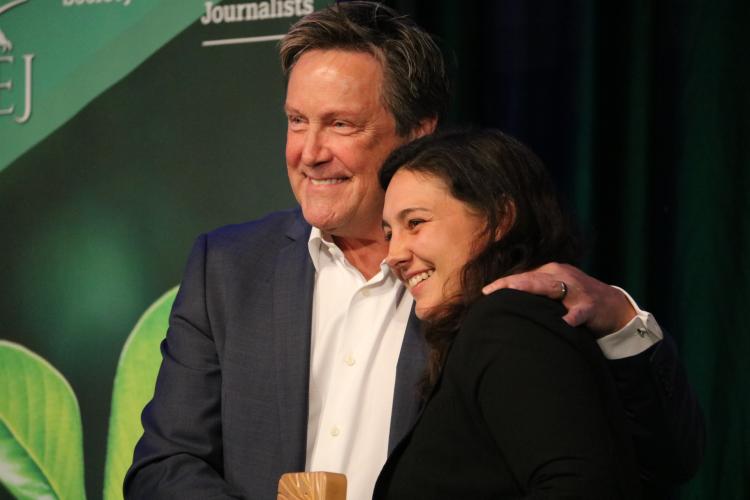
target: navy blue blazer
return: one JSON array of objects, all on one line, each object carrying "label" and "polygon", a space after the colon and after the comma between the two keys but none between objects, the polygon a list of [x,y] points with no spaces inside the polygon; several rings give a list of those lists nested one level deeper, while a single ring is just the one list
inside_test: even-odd
[{"label": "navy blue blazer", "polygon": [[[144,434],[136,446],[134,461],[124,483],[127,498],[276,498],[278,479],[284,472],[304,470],[308,409],[308,378],[310,362],[310,334],[314,273],[308,250],[310,228],[297,209],[273,214],[259,221],[222,228],[198,238],[192,250],[170,319],[167,337],[161,347],[163,357],[154,396],[143,412]],[[398,364],[389,443],[389,451],[409,431],[418,411],[417,384],[425,360],[424,344],[420,337],[416,317],[409,320]]]},{"label": "navy blue blazer", "polygon": [[[169,331],[161,347],[163,359],[152,400],[142,414],[144,432],[135,449],[134,460],[123,485],[126,498],[275,498],[280,474],[304,469],[308,408],[308,380],[310,361],[310,335],[314,273],[307,246],[310,230],[299,209],[275,213],[257,221],[221,228],[199,237],[193,247],[169,321]],[[671,344],[662,341],[644,354],[611,365],[632,426],[639,463],[645,459],[644,477],[666,484],[693,473],[702,456],[702,417]],[[425,365],[425,346],[412,313],[398,362],[388,452],[407,434],[415,422],[420,404],[416,387]]]}]

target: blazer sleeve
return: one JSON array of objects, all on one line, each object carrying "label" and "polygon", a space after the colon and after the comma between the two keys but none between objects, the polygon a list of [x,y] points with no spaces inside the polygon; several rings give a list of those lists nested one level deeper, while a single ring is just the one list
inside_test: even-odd
[{"label": "blazer sleeve", "polygon": [[[493,301],[481,300],[472,308],[459,335],[471,339],[473,356],[462,361],[471,368],[467,370],[483,420],[527,498],[639,498],[640,492],[632,451],[622,429],[618,430],[612,421],[613,409],[600,377],[606,366],[589,333],[580,329],[567,328],[551,309],[558,306],[547,299],[525,296],[515,291]],[[556,332],[549,328],[550,322],[560,322]],[[586,349],[580,350],[575,342],[583,343]]]},{"label": "blazer sleeve", "polygon": [[657,496],[694,476],[702,460],[705,446],[705,424],[702,412],[695,394],[691,388],[679,359],[677,349],[672,338],[665,333],[664,339],[642,353],[631,357],[608,361],[621,400],[625,408],[630,432],[633,437],[638,462],[644,483],[655,490]]},{"label": "blazer sleeve", "polygon": [[242,498],[221,478],[223,472],[220,400],[221,396],[221,374],[214,340],[206,311],[205,283],[206,235],[197,240],[192,250],[181,285],[170,316],[168,333],[161,346],[163,359],[157,379],[154,397],[141,414],[144,433],[135,448],[134,461],[125,478],[124,487],[125,498],[141,499],[180,498]]}]

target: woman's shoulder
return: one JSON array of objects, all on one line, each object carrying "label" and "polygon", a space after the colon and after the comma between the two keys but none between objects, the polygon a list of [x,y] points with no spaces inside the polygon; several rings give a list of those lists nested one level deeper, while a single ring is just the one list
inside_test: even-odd
[{"label": "woman's shoulder", "polygon": [[546,383],[553,378],[562,384],[564,380],[586,380],[592,369],[598,374],[603,368],[603,355],[590,331],[581,327],[572,327],[561,319],[566,310],[560,303],[550,299],[515,290],[501,290],[479,300],[471,306],[453,343],[445,369],[468,387],[497,382],[497,377],[487,378],[487,374],[498,370],[511,380],[537,381]]},{"label": "woman's shoulder", "polygon": [[487,296],[482,297],[469,307],[457,339],[459,343],[481,344],[489,348],[494,345],[505,349],[510,345],[523,348],[527,347],[556,349],[562,347],[572,348],[589,353],[596,347],[593,335],[587,329],[580,327],[572,327],[563,321],[566,310],[562,304],[549,298],[511,289],[503,289]]},{"label": "woman's shoulder", "polygon": [[525,320],[536,324],[540,327],[557,329],[566,326],[561,317],[567,312],[560,302],[544,297],[513,289],[503,289],[482,297],[469,307],[464,320],[464,327],[473,326],[480,326],[488,322],[495,323],[516,320]]}]

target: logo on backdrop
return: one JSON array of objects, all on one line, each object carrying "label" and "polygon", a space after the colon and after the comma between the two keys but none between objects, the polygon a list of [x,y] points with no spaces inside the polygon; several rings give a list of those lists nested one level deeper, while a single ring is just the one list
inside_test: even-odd
[{"label": "logo on backdrop", "polygon": [[[314,9],[314,0],[270,0],[263,1],[216,5],[214,1],[205,1],[205,13],[199,18],[202,25],[213,25],[229,23],[249,22],[276,19],[299,17],[312,13]],[[277,40],[283,38],[283,34],[214,40],[207,40],[201,43],[203,47],[250,43]]]},{"label": "logo on backdrop", "polygon": [[[0,72],[4,66],[11,68],[11,75],[17,75],[19,71],[12,71],[20,65],[23,70],[23,79],[19,82],[14,76],[5,81],[0,75],[0,118],[11,117],[19,124],[24,124],[30,119],[32,108],[32,64],[35,54],[21,54],[20,57],[14,54],[14,46],[9,34],[6,34],[0,27]],[[17,102],[6,103],[3,94],[13,91],[14,85],[22,90],[15,95],[22,95],[23,99],[13,99],[17,101],[22,100],[24,106],[17,106]],[[24,3],[29,0],[12,0],[14,1],[0,3],[0,22],[2,21],[2,17],[7,11]]]},{"label": "logo on backdrop", "polygon": [[228,23],[280,18],[299,17],[312,13],[314,8],[313,0],[272,0],[268,1],[254,2],[235,4],[214,5],[213,1],[205,1],[206,12],[201,18],[201,23],[205,25],[210,24]]}]

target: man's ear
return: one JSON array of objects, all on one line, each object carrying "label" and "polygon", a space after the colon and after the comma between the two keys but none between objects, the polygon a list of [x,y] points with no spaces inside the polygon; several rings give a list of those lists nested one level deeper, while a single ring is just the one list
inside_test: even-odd
[{"label": "man's ear", "polygon": [[422,119],[419,124],[416,128],[412,130],[409,136],[409,140],[412,141],[427,135],[432,134],[435,130],[437,126],[437,117]]}]

